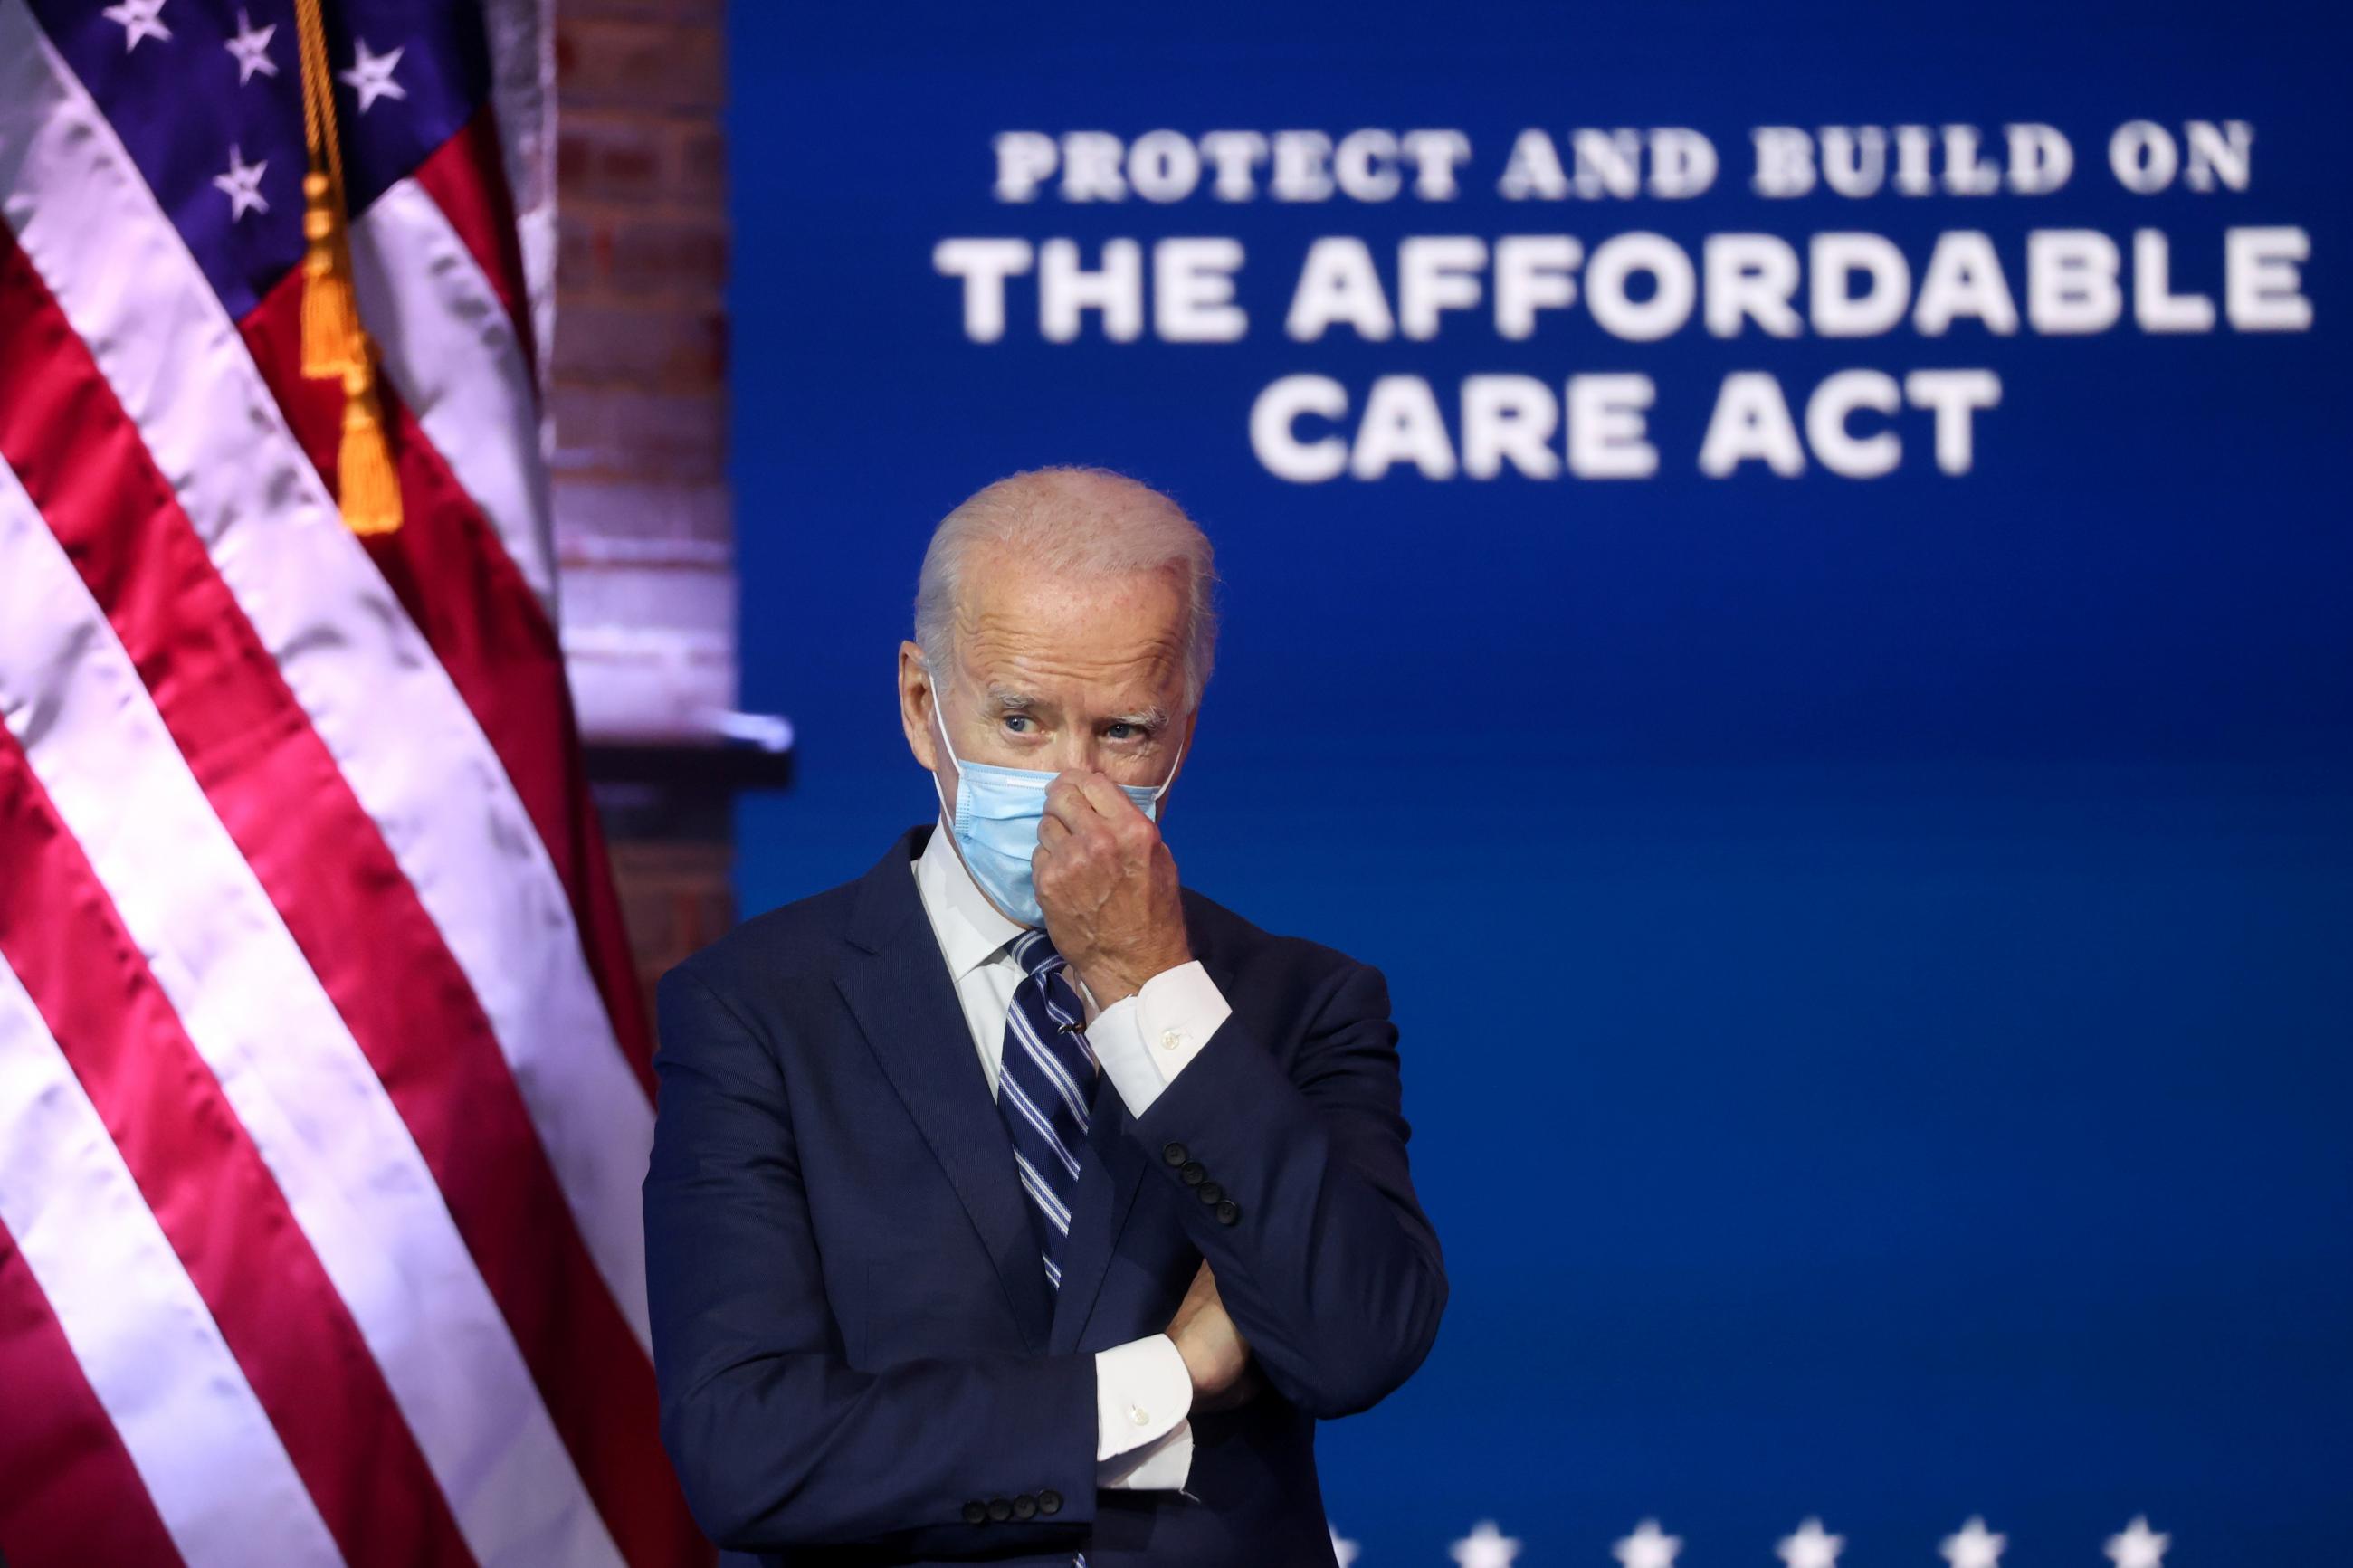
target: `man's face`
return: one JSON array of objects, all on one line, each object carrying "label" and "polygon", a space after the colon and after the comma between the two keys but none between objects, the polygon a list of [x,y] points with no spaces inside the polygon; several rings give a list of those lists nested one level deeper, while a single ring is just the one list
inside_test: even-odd
[{"label": "man's face", "polygon": [[940,672],[944,689],[934,692],[916,643],[902,643],[900,668],[902,723],[917,760],[934,772],[953,812],[956,780],[952,761],[941,753],[932,722],[934,700],[958,759],[1042,772],[1099,771],[1118,784],[1157,786],[1168,779],[1191,732],[1193,715],[1185,710],[1184,657],[1187,601],[1186,586],[1175,572],[1150,572],[1057,582],[1025,563],[979,550],[967,563],[955,632],[955,669]]}]

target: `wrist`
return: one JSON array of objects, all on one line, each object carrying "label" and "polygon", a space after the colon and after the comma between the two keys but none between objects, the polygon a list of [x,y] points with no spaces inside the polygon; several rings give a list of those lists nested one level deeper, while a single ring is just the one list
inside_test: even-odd
[{"label": "wrist", "polygon": [[1189,1382],[1191,1395],[1198,1400],[1201,1395],[1206,1379],[1211,1369],[1205,1364],[1206,1353],[1198,1348],[1188,1347],[1187,1335],[1173,1329],[1166,1335],[1176,1351]]},{"label": "wrist", "polygon": [[1150,980],[1193,961],[1188,948],[1180,947],[1155,957],[1142,960],[1100,961],[1081,970],[1080,977],[1099,1011],[1138,994]]}]

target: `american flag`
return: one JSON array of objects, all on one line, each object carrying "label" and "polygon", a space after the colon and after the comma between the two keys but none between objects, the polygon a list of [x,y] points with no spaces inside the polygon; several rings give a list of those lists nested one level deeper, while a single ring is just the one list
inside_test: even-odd
[{"label": "american flag", "polygon": [[[658,1442],[637,1194],[652,1128],[648,1043],[582,766],[557,640],[532,318],[511,195],[513,161],[543,132],[544,20],[527,0],[0,0],[0,1555],[26,1564],[665,1564],[705,1559]],[[343,377],[306,373],[304,313],[343,279],[373,348]],[[375,502],[354,500],[367,454],[390,460]]]}]

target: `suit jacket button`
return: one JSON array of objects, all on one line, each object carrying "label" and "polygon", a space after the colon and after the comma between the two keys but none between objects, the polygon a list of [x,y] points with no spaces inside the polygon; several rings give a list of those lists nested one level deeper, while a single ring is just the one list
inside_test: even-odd
[{"label": "suit jacket button", "polygon": [[1198,1196],[1204,1205],[1216,1205],[1224,1198],[1224,1189],[1216,1182],[1205,1182],[1198,1187]]},{"label": "suit jacket button", "polygon": [[983,1502],[976,1500],[965,1502],[961,1514],[967,1524],[978,1525],[987,1521],[988,1517],[987,1507]]},{"label": "suit jacket button", "polygon": [[1219,1224],[1230,1226],[1238,1222],[1240,1212],[1239,1205],[1230,1199],[1218,1203],[1214,1215]]},{"label": "suit jacket button", "polygon": [[1176,1142],[1170,1142],[1164,1146],[1162,1152],[1165,1163],[1171,1167],[1179,1167],[1185,1164],[1190,1157],[1189,1152],[1183,1143]]},{"label": "suit jacket button", "polygon": [[1204,1165],[1196,1161],[1187,1161],[1178,1169],[1178,1175],[1187,1185],[1198,1186],[1204,1179],[1206,1173]]},{"label": "suit jacket button", "polygon": [[1017,1520],[1028,1521],[1038,1512],[1038,1502],[1036,1498],[1029,1494],[1019,1494],[1012,1500],[1014,1515]]},{"label": "suit jacket button", "polygon": [[997,1498],[989,1500],[987,1506],[987,1516],[992,1521],[1004,1522],[1012,1517],[1013,1510],[1011,1502],[1005,1498]]},{"label": "suit jacket button", "polygon": [[1063,1505],[1062,1496],[1057,1491],[1050,1489],[1040,1490],[1036,1498],[1038,1511],[1041,1514],[1050,1516],[1059,1512]]}]

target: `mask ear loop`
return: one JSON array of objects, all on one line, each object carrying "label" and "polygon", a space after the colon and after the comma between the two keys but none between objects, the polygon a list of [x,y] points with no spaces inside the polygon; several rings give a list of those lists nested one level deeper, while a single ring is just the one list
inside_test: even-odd
[{"label": "mask ear loop", "polygon": [[[933,702],[933,720],[944,753],[958,775],[961,784],[963,767],[947,737],[941,689],[936,674],[926,663],[925,671],[930,681]],[[938,771],[935,767],[933,771],[935,794],[940,802],[943,818],[953,830],[957,815],[949,808]],[[965,797],[960,787],[959,802]]]},{"label": "mask ear loop", "polygon": [[1167,775],[1160,785],[1154,791],[1153,799],[1156,806],[1172,785],[1189,750],[1189,732],[1186,742],[1180,745],[1179,752]]},{"label": "mask ear loop", "polygon": [[1186,745],[1182,745],[1167,776],[1154,792],[1153,797],[1155,806],[1171,787],[1189,749],[1189,740]]}]

